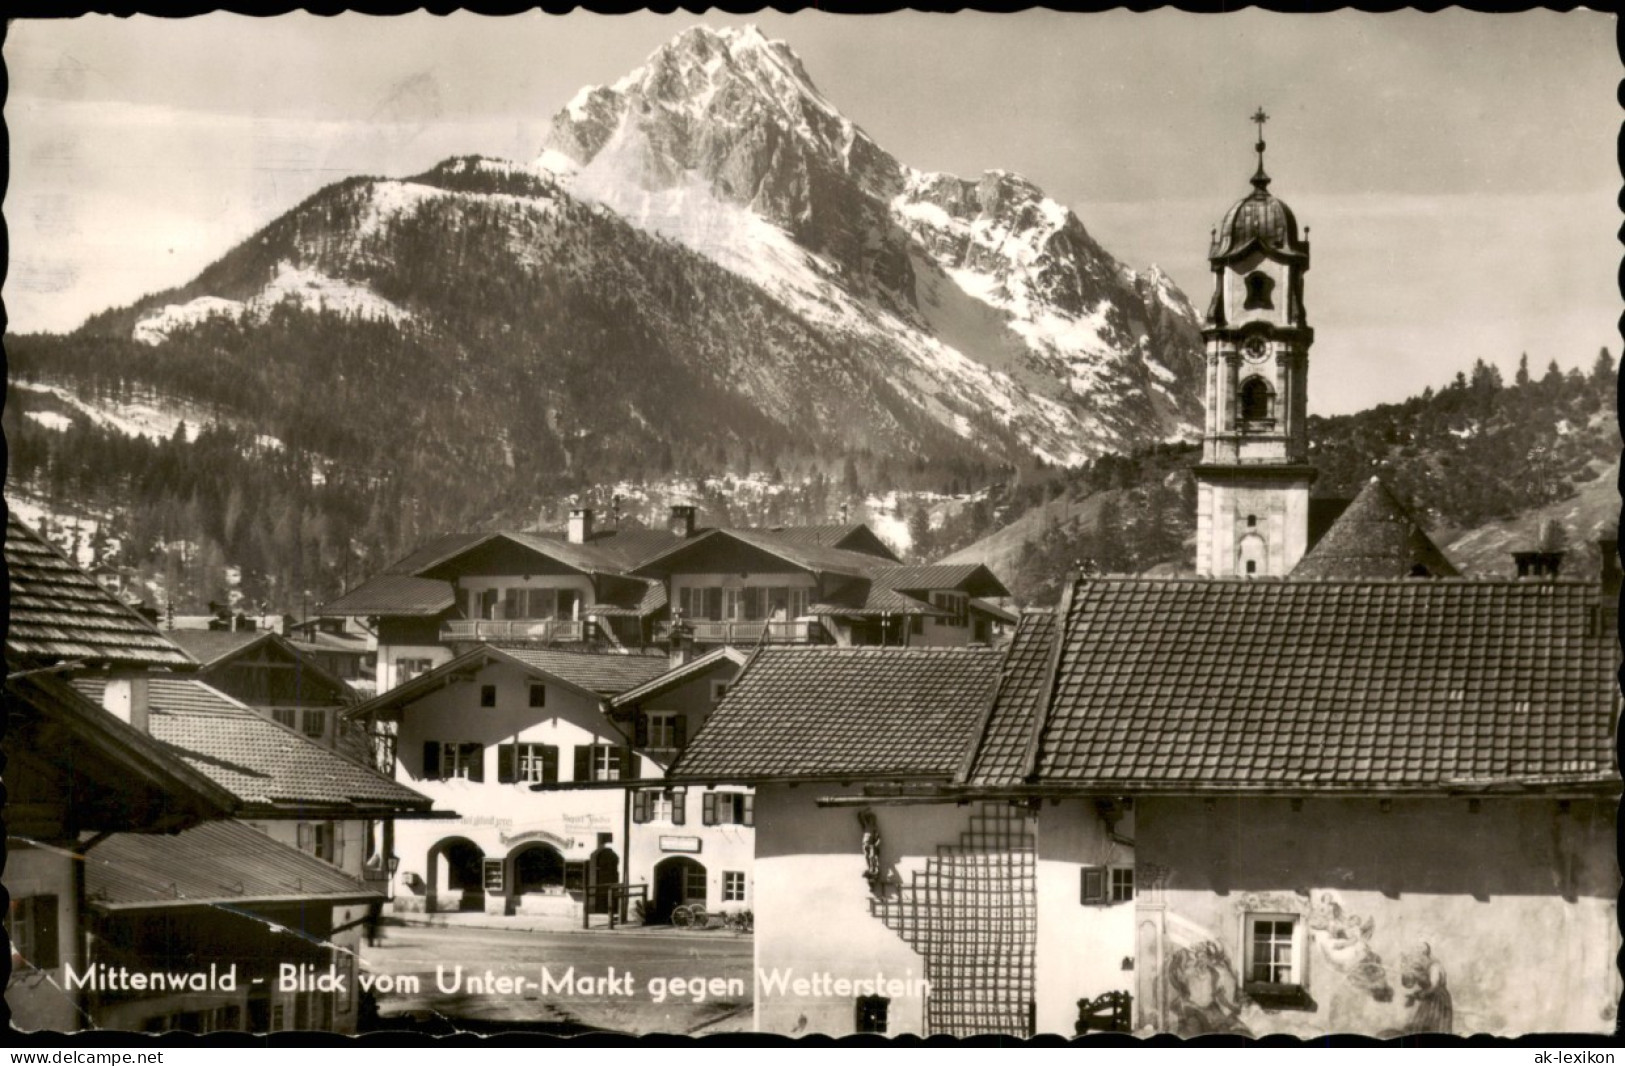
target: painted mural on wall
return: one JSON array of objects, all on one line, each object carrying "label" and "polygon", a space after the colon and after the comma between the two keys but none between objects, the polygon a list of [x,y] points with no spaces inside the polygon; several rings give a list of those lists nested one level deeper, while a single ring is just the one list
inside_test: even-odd
[{"label": "painted mural on wall", "polygon": [[1419,1033],[1452,1032],[1454,1022],[1452,998],[1447,987],[1443,966],[1433,957],[1429,943],[1422,943],[1419,948],[1401,956],[1401,982],[1406,991],[1406,1004],[1413,1012],[1399,1035]]},{"label": "painted mural on wall", "polygon": [[[1444,966],[1429,942],[1399,934],[1404,948],[1386,959],[1373,942],[1381,934],[1376,917],[1353,912],[1335,891],[1322,890],[1310,893],[1249,893],[1236,898],[1228,910],[1235,922],[1220,920],[1218,928],[1174,917],[1170,923],[1174,935],[1162,974],[1166,1005],[1158,1028],[1185,1037],[1282,1033],[1311,1037],[1328,1032],[1364,1033],[1384,1038],[1455,1031],[1455,1012]],[[1248,915],[1296,915],[1305,934],[1303,968],[1293,979],[1303,982],[1305,997],[1300,1009],[1255,1001],[1230,953],[1245,946],[1227,944],[1222,928],[1243,929]]]},{"label": "painted mural on wall", "polygon": [[1222,1034],[1252,1036],[1252,1031],[1239,1019],[1244,1002],[1236,972],[1223,945],[1213,939],[1173,951],[1167,961],[1168,1015],[1178,1036],[1188,1037]]}]

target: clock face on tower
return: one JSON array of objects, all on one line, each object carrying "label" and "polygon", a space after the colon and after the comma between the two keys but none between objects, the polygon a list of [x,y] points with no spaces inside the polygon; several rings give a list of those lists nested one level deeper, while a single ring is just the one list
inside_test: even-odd
[{"label": "clock face on tower", "polygon": [[1268,347],[1266,341],[1261,337],[1255,336],[1246,340],[1242,346],[1242,354],[1247,363],[1254,365],[1262,364],[1268,356]]}]

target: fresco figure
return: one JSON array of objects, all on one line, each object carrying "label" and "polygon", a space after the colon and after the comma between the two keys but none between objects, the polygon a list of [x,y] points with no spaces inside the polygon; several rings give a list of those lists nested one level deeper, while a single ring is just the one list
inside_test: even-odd
[{"label": "fresco figure", "polygon": [[1168,958],[1167,977],[1171,991],[1169,1009],[1177,1036],[1186,1037],[1220,1034],[1251,1036],[1251,1031],[1240,1020],[1240,984],[1227,953],[1217,941],[1210,940],[1176,951]]},{"label": "fresco figure", "polygon": [[1400,1032],[1405,1035],[1421,1033],[1451,1033],[1453,1029],[1453,1006],[1443,967],[1431,954],[1431,946],[1424,942],[1418,949],[1401,955],[1401,986],[1406,990],[1406,1006],[1412,1008],[1412,1015]]},{"label": "fresco figure", "polygon": [[1368,995],[1376,1002],[1388,1004],[1393,998],[1394,993],[1383,966],[1381,957],[1368,943],[1376,925],[1373,918],[1344,913],[1339,901],[1330,892],[1320,894],[1309,915],[1309,928],[1323,934],[1320,945],[1327,959],[1344,977],[1349,986]]}]

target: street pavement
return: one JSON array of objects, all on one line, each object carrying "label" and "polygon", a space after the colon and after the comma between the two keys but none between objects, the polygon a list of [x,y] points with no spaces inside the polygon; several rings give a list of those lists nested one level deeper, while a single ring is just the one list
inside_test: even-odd
[{"label": "street pavement", "polygon": [[378,1020],[367,1027],[437,1033],[530,1031],[561,1035],[595,1032],[702,1034],[751,1030],[753,1019],[753,940],[748,936],[649,929],[630,936],[621,931],[549,932],[391,924],[377,946],[363,947],[361,971],[372,979]]}]

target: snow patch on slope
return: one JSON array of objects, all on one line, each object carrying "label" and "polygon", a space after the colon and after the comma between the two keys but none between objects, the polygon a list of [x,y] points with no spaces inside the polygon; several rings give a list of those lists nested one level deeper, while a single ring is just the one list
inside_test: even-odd
[{"label": "snow patch on slope", "polygon": [[411,318],[410,313],[359,284],[328,276],[311,267],[301,267],[283,260],[274,278],[249,301],[238,301],[212,296],[203,296],[183,304],[166,305],[138,321],[132,332],[133,340],[149,345],[158,345],[168,340],[176,331],[194,327],[215,317],[262,320],[277,306],[290,301],[303,310],[336,313],[345,317],[398,323]]}]

